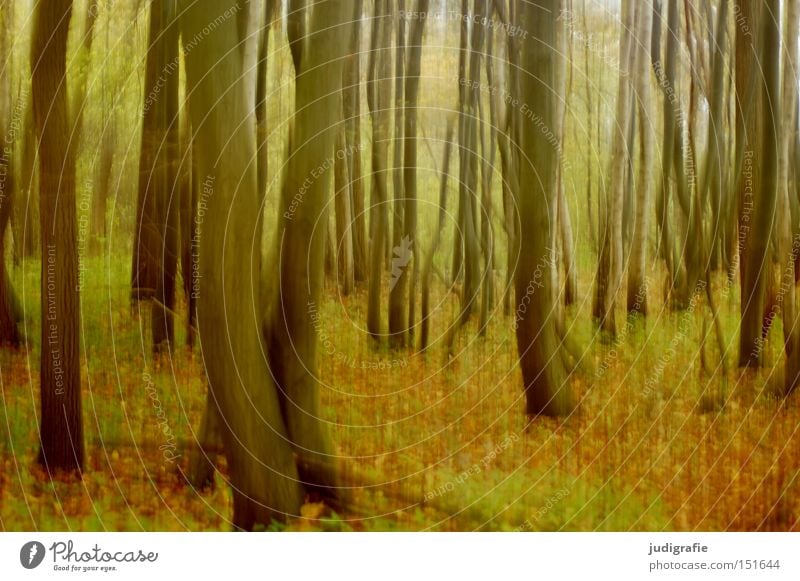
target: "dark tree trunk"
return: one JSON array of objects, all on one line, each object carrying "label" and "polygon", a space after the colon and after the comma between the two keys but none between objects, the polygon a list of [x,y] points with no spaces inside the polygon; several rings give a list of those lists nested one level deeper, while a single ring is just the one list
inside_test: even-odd
[{"label": "dark tree trunk", "polygon": [[[516,332],[526,403],[526,412],[532,416],[539,414],[553,416],[567,415],[573,410],[573,404],[560,349],[553,312],[555,308],[555,290],[552,285],[552,250],[548,248],[557,224],[554,212],[558,163],[558,150],[533,119],[540,119],[545,127],[555,127],[557,110],[557,81],[556,28],[564,24],[559,19],[561,4],[560,0],[543,0],[536,3],[522,3],[518,6],[521,29],[530,31],[530,36],[521,42],[520,69],[517,80],[520,92],[516,97],[530,104],[531,116],[516,113],[520,127],[522,161],[520,167],[520,184],[529,184],[524,192],[518,192],[517,199],[521,223],[525,224],[525,237],[518,229],[519,261],[516,277],[516,303],[528,306],[517,318]],[[535,293],[528,290],[533,281],[540,281]]]},{"label": "dark tree trunk", "polygon": [[53,0],[46,5],[37,4],[31,52],[33,107],[39,146],[40,172],[40,202],[42,261],[41,276],[41,352],[40,371],[41,391],[40,448],[39,461],[51,475],[57,470],[82,471],[84,459],[79,348],[80,303],[79,299],[75,182],[75,155],[70,138],[74,126],[70,121],[67,98],[66,65],[67,40],[72,8],[72,0]]}]

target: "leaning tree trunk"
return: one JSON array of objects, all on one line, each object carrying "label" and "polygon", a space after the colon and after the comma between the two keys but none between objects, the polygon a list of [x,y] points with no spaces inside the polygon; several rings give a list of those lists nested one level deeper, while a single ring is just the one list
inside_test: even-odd
[{"label": "leaning tree trunk", "polygon": [[[552,288],[550,271],[553,267],[551,252],[548,246],[557,225],[554,212],[559,150],[533,119],[541,120],[545,127],[556,127],[557,99],[564,97],[557,94],[556,82],[558,61],[556,50],[557,27],[564,25],[559,19],[561,4],[560,0],[543,0],[536,3],[522,3],[518,6],[521,29],[529,31],[531,36],[520,42],[520,69],[517,81],[519,89],[518,100],[529,103],[531,116],[516,112],[520,130],[521,145],[520,183],[529,185],[517,193],[520,222],[526,225],[525,237],[517,230],[519,257],[516,275],[516,304],[527,304],[526,310],[518,315],[516,333],[528,415],[568,415],[574,409],[554,319],[556,289]],[[532,293],[528,290],[533,280],[541,280],[543,284]],[[542,269],[543,264],[545,273],[537,278],[537,268]]]},{"label": "leaning tree trunk", "polygon": [[57,470],[82,471],[84,457],[83,428],[82,424],[79,337],[80,304],[78,286],[78,272],[75,182],[75,155],[70,138],[74,126],[70,121],[67,98],[66,58],[67,42],[72,6],[71,0],[53,0],[47,4],[37,3],[31,50],[33,108],[39,147],[40,171],[40,205],[42,258],[41,279],[41,356],[40,361],[41,407],[40,431],[41,443],[39,461],[51,475]]},{"label": "leaning tree trunk", "polygon": [[235,0],[192,0],[182,5],[182,33],[189,39],[200,33],[209,22],[220,22],[212,33],[186,55],[187,87],[194,139],[193,157],[200,181],[198,202],[206,207],[201,220],[198,213],[199,255],[197,321],[211,394],[219,409],[233,493],[234,526],[247,529],[298,513],[303,494],[281,410],[280,394],[263,357],[260,319],[254,315],[252,306],[258,299],[260,253],[253,250],[252,239],[260,227],[260,206],[255,165],[256,140],[250,96],[246,94],[247,82],[243,75],[236,19],[230,17],[239,9]]},{"label": "leaning tree trunk", "polygon": [[325,424],[321,420],[316,322],[320,315],[324,277],[325,229],[319,226],[328,223],[332,171],[326,169],[306,188],[302,203],[295,203],[295,197],[307,178],[329,158],[341,126],[342,60],[345,54],[349,13],[338,3],[319,1],[312,9],[310,32],[314,39],[303,53],[300,71],[296,78],[295,97],[296,108],[293,122],[277,232],[277,253],[280,258],[278,291],[272,306],[268,356],[271,369],[283,395],[283,410],[301,481],[307,488],[332,503],[339,504],[343,493],[337,486],[336,460]]}]

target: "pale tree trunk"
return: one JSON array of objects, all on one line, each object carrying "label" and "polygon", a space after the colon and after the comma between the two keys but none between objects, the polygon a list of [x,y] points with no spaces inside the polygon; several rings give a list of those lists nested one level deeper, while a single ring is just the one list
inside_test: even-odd
[{"label": "pale tree trunk", "polygon": [[208,22],[220,22],[212,33],[186,55],[187,89],[194,136],[194,163],[201,178],[198,195],[206,210],[198,232],[200,242],[197,311],[198,330],[207,372],[211,400],[218,406],[233,495],[234,526],[245,529],[298,514],[303,494],[281,409],[280,395],[263,355],[260,318],[254,315],[252,306],[258,299],[260,253],[253,249],[252,241],[260,226],[260,201],[255,164],[256,138],[243,72],[235,14],[238,7],[236,1],[202,0],[183,3],[181,16],[182,32],[188,39],[201,32]]},{"label": "pale tree trunk", "polygon": [[373,132],[371,177],[372,181],[370,263],[367,324],[369,334],[375,339],[381,338],[381,287],[383,271],[382,266],[388,232],[388,174],[389,134],[391,91],[391,72],[390,27],[391,23],[390,0],[376,0],[375,12],[372,29],[368,89],[368,100]]},{"label": "pale tree trunk", "polygon": [[622,0],[621,7],[620,47],[618,60],[619,66],[616,109],[612,132],[612,146],[608,173],[607,184],[604,188],[605,202],[602,207],[600,219],[601,227],[600,250],[593,308],[594,316],[600,320],[601,328],[612,335],[616,335],[616,301],[623,271],[623,219],[626,173],[628,162],[628,154],[626,146],[631,122],[630,99],[630,82],[631,32],[633,25],[634,4],[632,0]]},{"label": "pale tree trunk", "polygon": [[366,216],[364,205],[364,189],[362,180],[361,157],[361,101],[360,97],[361,59],[361,20],[362,2],[353,2],[353,10],[349,53],[344,66],[343,111],[345,124],[347,172],[349,177],[348,186],[352,211],[352,229],[354,264],[354,277],[356,282],[363,282],[367,280]]},{"label": "pale tree trunk", "polygon": [[453,133],[453,123],[449,123],[445,140],[440,182],[439,210],[437,227],[430,247],[422,265],[421,276],[421,325],[419,351],[425,351],[429,346],[430,312],[430,290],[434,256],[440,243],[446,215],[447,187],[449,175],[449,165],[452,147]]},{"label": "pale tree trunk", "polygon": [[[517,112],[521,141],[520,184],[527,184],[527,188],[516,193],[521,223],[525,223],[525,237],[518,229],[519,261],[516,276],[516,301],[519,306],[526,299],[527,309],[517,317],[516,332],[522,375],[526,398],[526,412],[532,416],[539,415],[558,416],[571,414],[573,404],[554,319],[556,289],[551,286],[552,253],[548,246],[557,225],[554,214],[558,166],[558,150],[530,117]],[[564,97],[557,94],[557,81],[556,29],[564,23],[559,19],[561,4],[560,0],[543,0],[537,3],[522,3],[518,6],[521,29],[530,31],[530,36],[520,42],[520,70],[518,74],[519,99],[527,99],[532,113],[538,117],[546,127],[556,127],[556,99]],[[529,287],[535,279],[544,283],[530,294]],[[537,279],[537,267],[545,272]]]},{"label": "pale tree trunk", "polygon": [[74,128],[69,115],[67,97],[66,64],[67,40],[72,8],[72,0],[54,0],[36,5],[31,54],[33,106],[39,146],[40,174],[40,205],[42,258],[41,279],[41,344],[40,375],[41,389],[40,448],[39,461],[51,475],[60,470],[81,471],[84,460],[83,426],[82,421],[79,334],[80,306],[78,283],[78,272],[75,182],[75,154],[70,137]]},{"label": "pale tree trunk", "polygon": [[257,127],[257,184],[259,196],[266,196],[268,181],[268,161],[269,157],[268,142],[269,132],[267,124],[267,82],[269,47],[269,39],[272,19],[274,15],[276,0],[267,0],[264,11],[261,31],[258,38],[258,60],[256,76],[256,94],[255,111]]},{"label": "pale tree trunk", "polygon": [[73,62],[81,64],[75,67],[75,73],[70,66],[71,73],[76,77],[71,85],[75,90],[70,92],[69,106],[70,118],[75,120],[74,122],[77,132],[71,137],[80,143],[80,137],[83,131],[83,118],[87,103],[87,82],[91,61],[91,53],[94,37],[94,32],[99,6],[98,0],[87,0],[86,5],[86,12],[84,18],[84,28],[81,32],[79,40],[79,47]]},{"label": "pale tree trunk", "polygon": [[13,214],[12,219],[15,235],[15,260],[34,256],[38,252],[37,243],[40,237],[38,229],[39,220],[38,203],[38,179],[36,161],[37,138],[34,124],[32,99],[28,99],[23,118],[23,127],[18,195],[12,209]]},{"label": "pale tree trunk", "polygon": [[609,255],[607,279],[602,281],[598,280],[598,285],[605,287],[604,311],[601,319],[602,329],[616,336],[616,317],[615,310],[624,269],[623,258],[623,208],[625,184],[625,174],[629,154],[626,145],[631,119],[630,103],[631,105],[630,68],[632,49],[631,31],[633,26],[634,1],[630,0],[621,0],[621,35],[619,57],[620,70],[618,84],[616,110],[612,140],[612,147],[609,171],[607,201],[608,210],[604,243],[609,245],[607,251]]},{"label": "pale tree trunk", "polygon": [[327,432],[327,425],[321,421],[318,357],[319,353],[315,322],[320,315],[324,275],[325,232],[318,225],[328,223],[332,171],[326,170],[307,187],[302,203],[293,205],[293,199],[308,176],[329,157],[341,127],[342,62],[346,52],[351,12],[338,3],[319,1],[311,8],[310,33],[314,39],[303,53],[300,74],[296,76],[294,116],[277,230],[279,287],[272,306],[268,356],[271,369],[283,395],[283,410],[301,481],[308,489],[336,506],[345,492],[337,487],[336,457]]},{"label": "pale tree trunk", "polygon": [[[458,223],[460,231],[455,238],[459,254],[458,266],[463,272],[463,287],[461,293],[461,306],[457,320],[451,325],[446,342],[448,350],[452,351],[457,331],[467,323],[479,299],[480,287],[480,250],[476,197],[478,189],[478,129],[477,122],[480,93],[480,68],[485,28],[481,23],[487,14],[487,0],[474,0],[474,11],[468,14],[468,0],[463,0],[462,7],[461,51],[459,65],[460,107],[459,134],[459,204]],[[472,22],[470,35],[466,28],[466,21]],[[467,35],[471,39],[468,50],[466,41]]]},{"label": "pale tree trunk", "polygon": [[635,38],[635,65],[634,78],[639,115],[640,154],[636,190],[635,219],[627,286],[627,312],[637,312],[646,316],[647,312],[646,260],[650,211],[650,187],[652,156],[652,132],[651,123],[654,118],[650,101],[650,42],[652,34],[652,18],[653,10],[643,2],[637,8],[636,26],[634,30]]},{"label": "pale tree trunk", "polygon": [[[480,310],[479,335],[484,337],[489,323],[490,313],[493,307],[495,290],[494,285],[494,233],[492,219],[492,185],[494,169],[496,138],[495,140],[496,124],[494,104],[490,101],[489,108],[488,121],[481,101],[478,99],[479,123],[481,161],[480,165],[481,171],[481,244],[484,263],[484,276],[482,282],[482,290]],[[493,34],[489,30],[486,40],[486,65],[487,79],[493,79]]]},{"label": "pale tree trunk", "polygon": [[335,250],[337,255],[338,273],[338,278],[342,294],[346,296],[350,294],[354,288],[353,222],[349,184],[348,164],[345,156],[346,146],[346,138],[343,128],[336,137],[334,156],[334,193],[336,229]]},{"label": "pale tree trunk", "polygon": [[560,243],[564,271],[563,290],[563,302],[564,306],[572,305],[577,299],[577,270],[575,264],[575,249],[573,232],[570,213],[566,195],[565,165],[563,144],[565,139],[566,121],[571,82],[572,69],[571,44],[566,27],[562,26],[557,29],[558,55],[557,79],[559,94],[564,97],[558,101],[557,125],[553,128],[558,142],[557,213],[559,226],[557,236]]}]

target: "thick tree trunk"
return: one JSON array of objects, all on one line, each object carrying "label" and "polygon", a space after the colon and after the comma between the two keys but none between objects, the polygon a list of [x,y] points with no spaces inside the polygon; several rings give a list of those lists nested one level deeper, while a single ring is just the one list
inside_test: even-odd
[{"label": "thick tree trunk", "polygon": [[[736,46],[736,69],[737,117],[736,122],[738,198],[739,218],[739,254],[741,293],[741,321],[739,343],[739,367],[757,366],[761,364],[762,347],[761,340],[769,250],[774,209],[769,207],[770,195],[755,188],[763,182],[762,173],[767,170],[763,157],[767,145],[762,143],[765,120],[761,110],[766,90],[761,78],[761,62],[756,58],[761,38],[764,0],[760,2],[737,2],[740,23],[737,27]],[[744,25],[751,32],[745,35]]]},{"label": "thick tree trunk", "polygon": [[70,138],[74,126],[70,121],[67,98],[66,63],[67,40],[72,8],[72,0],[53,0],[47,4],[37,3],[31,51],[33,107],[39,146],[40,172],[40,203],[42,260],[41,277],[41,350],[40,371],[41,391],[40,448],[39,461],[51,475],[57,470],[82,471],[84,457],[83,428],[82,424],[79,335],[80,303],[79,299],[75,183],[75,155]]},{"label": "thick tree trunk", "polygon": [[202,219],[198,213],[197,233],[200,243],[197,314],[199,332],[211,394],[222,418],[223,439],[233,488],[234,526],[247,529],[298,513],[303,494],[281,409],[280,395],[263,356],[260,319],[254,315],[252,305],[258,298],[260,252],[253,251],[252,240],[260,226],[260,206],[255,165],[251,163],[256,154],[256,139],[250,98],[247,94],[240,53],[236,49],[240,42],[235,15],[240,8],[234,0],[187,0],[182,6],[182,33],[189,39],[200,33],[209,22],[219,22],[214,31],[186,55],[187,89],[195,145],[193,156],[200,180],[199,202],[204,208]]},{"label": "thick tree trunk", "polygon": [[[536,3],[522,3],[518,6],[521,29],[530,31],[530,36],[521,41],[520,66],[517,80],[520,93],[515,97],[530,104],[531,115],[516,112],[520,126],[522,162],[520,168],[520,184],[528,184],[527,190],[516,193],[521,223],[525,223],[525,237],[518,229],[519,249],[519,263],[516,276],[516,303],[528,306],[517,318],[516,333],[526,400],[526,412],[530,415],[566,416],[573,410],[573,404],[560,349],[560,344],[552,312],[555,307],[555,290],[551,285],[552,251],[548,246],[557,225],[554,214],[559,151],[533,119],[539,119],[545,127],[555,127],[558,95],[556,83],[558,60],[556,49],[557,27],[564,24],[559,18],[561,5],[560,0],[543,0]],[[535,293],[530,292],[531,281],[540,281]],[[537,276],[537,268],[544,273]]]},{"label": "thick tree trunk", "polygon": [[337,486],[336,460],[325,424],[320,419],[317,322],[320,316],[324,274],[325,230],[318,225],[328,223],[332,173],[329,169],[323,171],[306,189],[302,203],[296,205],[294,198],[306,179],[329,158],[341,126],[342,61],[346,53],[350,13],[341,4],[321,1],[314,5],[311,15],[310,31],[315,39],[303,54],[300,74],[296,77],[295,100],[296,106],[291,135],[277,234],[279,265],[279,291],[272,306],[269,351],[270,366],[283,395],[283,410],[301,481],[306,487],[336,505],[344,494]]}]

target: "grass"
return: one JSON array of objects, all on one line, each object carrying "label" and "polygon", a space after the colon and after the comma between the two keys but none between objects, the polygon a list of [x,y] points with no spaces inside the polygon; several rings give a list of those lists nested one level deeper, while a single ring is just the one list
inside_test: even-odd
[{"label": "grass", "polygon": [[[393,352],[375,347],[362,331],[365,299],[361,290],[344,299],[328,287],[321,313],[330,344],[321,359],[323,414],[345,463],[345,481],[354,486],[355,513],[335,515],[312,504],[285,528],[297,530],[794,530],[799,527],[800,412],[796,396],[781,401],[768,391],[772,366],[759,373],[710,370],[717,357],[708,343],[705,372],[700,359],[701,304],[692,312],[667,313],[651,295],[652,316],[629,324],[618,345],[598,340],[586,300],[568,313],[568,326],[583,355],[581,367],[569,380],[581,403],[575,414],[563,420],[539,419],[529,423],[525,416],[511,320],[496,313],[485,339],[476,338],[476,324],[459,334],[453,359],[446,358],[441,339],[457,308],[451,297],[433,314],[432,329],[442,334],[428,353]],[[156,362],[149,353],[147,305],[130,308],[126,267],[92,258],[89,262],[82,306],[84,391],[83,400],[87,458],[84,478],[50,483],[36,465],[38,396],[38,265],[29,261],[13,272],[27,315],[28,348],[1,352],[3,430],[0,434],[0,526],[5,530],[229,530],[231,498],[222,461],[214,490],[199,493],[182,480],[206,397],[200,360],[185,348],[180,330],[176,352]],[[735,349],[736,299],[722,301],[725,336]],[[765,354],[770,365],[781,366],[780,341],[772,339]],[[176,460],[167,460],[162,449],[174,441]],[[581,297],[589,295],[589,280],[581,280]]]}]

